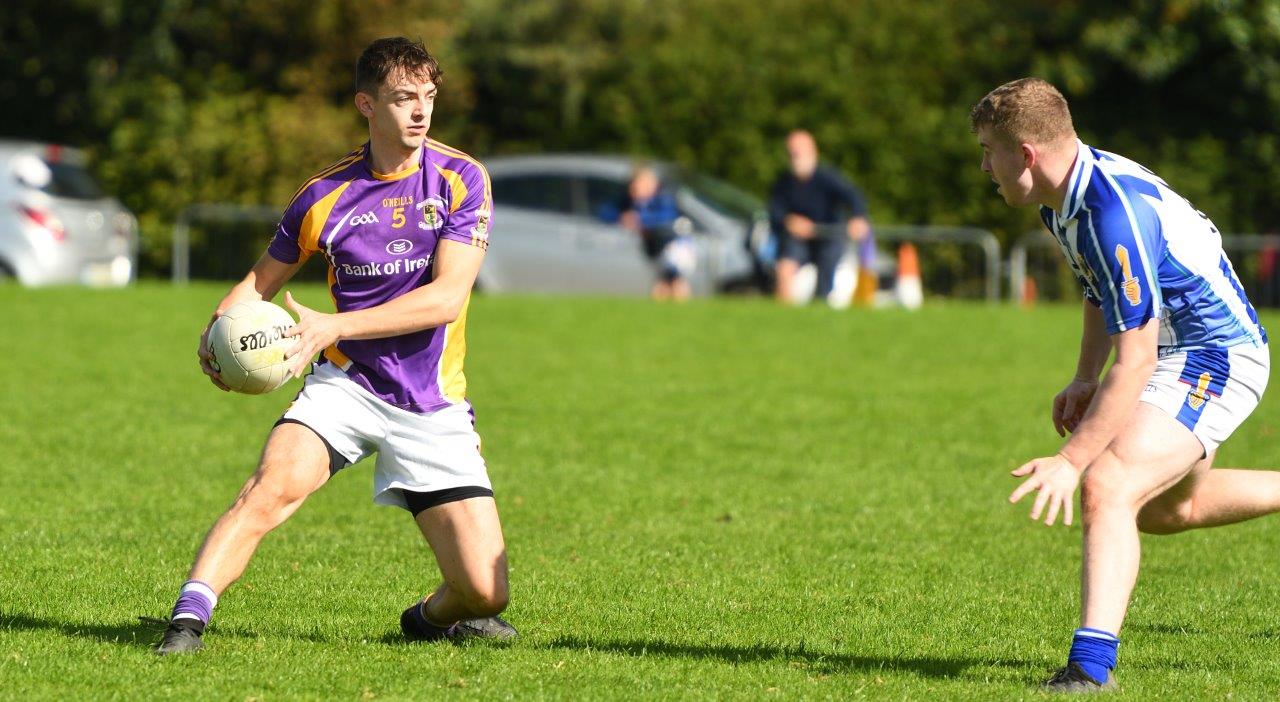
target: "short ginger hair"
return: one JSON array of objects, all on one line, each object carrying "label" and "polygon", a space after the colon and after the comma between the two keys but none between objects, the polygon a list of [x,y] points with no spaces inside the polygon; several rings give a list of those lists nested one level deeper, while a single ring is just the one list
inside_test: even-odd
[{"label": "short ginger hair", "polygon": [[1025,143],[1050,146],[1077,138],[1067,101],[1058,89],[1044,79],[1029,77],[1009,82],[991,91],[972,108],[970,115],[971,130],[975,133],[982,128],[988,128],[996,137],[1014,145]]}]

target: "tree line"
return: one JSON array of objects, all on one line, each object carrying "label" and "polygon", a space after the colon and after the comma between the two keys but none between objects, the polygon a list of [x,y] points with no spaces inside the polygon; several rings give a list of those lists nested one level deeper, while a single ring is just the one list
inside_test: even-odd
[{"label": "tree line", "polygon": [[826,160],[844,170],[867,194],[875,222],[972,225],[992,229],[1007,243],[1038,225],[1033,213],[1007,209],[977,166],[981,156],[968,130],[967,111],[990,87],[1033,74],[1054,81],[1068,96],[1083,140],[1146,163],[1215,220],[1224,232],[1273,232],[1280,217],[1280,0],[971,0],[804,0],[767,4],[751,0],[346,0],[11,0],[0,8],[0,137],[42,139],[86,148],[102,185],[138,214],[144,237],[143,270],[166,271],[171,224],[185,205],[201,201],[283,205],[302,180],[364,140],[364,125],[350,103],[355,56],[374,37],[399,34],[424,39],[446,70],[432,130],[434,137],[477,155],[556,151],[620,152],[673,160],[762,194],[785,162],[781,139],[794,127],[814,132]]}]

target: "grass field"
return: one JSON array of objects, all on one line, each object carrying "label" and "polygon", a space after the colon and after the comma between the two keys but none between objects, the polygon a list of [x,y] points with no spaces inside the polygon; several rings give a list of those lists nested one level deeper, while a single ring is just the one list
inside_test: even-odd
[{"label": "grass field", "polygon": [[[207,384],[194,363],[196,336],[223,286],[145,286],[126,291],[0,290],[0,699],[118,699],[694,698],[1041,699],[1033,684],[1062,663],[1077,614],[1079,530],[1031,525],[1026,506],[1007,506],[1011,467],[1058,447],[1048,416],[1049,400],[1072,373],[1079,324],[1077,309],[938,304],[916,313],[780,309],[764,301],[723,300],[671,307],[633,300],[480,297],[472,304],[467,372],[509,544],[514,599],[507,613],[524,637],[510,647],[400,644],[397,614],[436,582],[434,563],[406,514],[372,505],[368,464],[341,473],[265,542],[245,577],[223,596],[200,655],[160,660],[147,649],[159,633],[137,623],[138,615],[166,615],[200,539],[254,465],[261,441],[297,386],[264,397],[226,396]],[[1212,531],[1144,540],[1144,570],[1122,640],[1121,699],[1269,699],[1280,685],[1280,523],[1273,519]],[[1220,451],[1220,465],[1275,466],[1280,404],[1273,395]],[[302,288],[300,300],[324,307],[323,289]]]}]

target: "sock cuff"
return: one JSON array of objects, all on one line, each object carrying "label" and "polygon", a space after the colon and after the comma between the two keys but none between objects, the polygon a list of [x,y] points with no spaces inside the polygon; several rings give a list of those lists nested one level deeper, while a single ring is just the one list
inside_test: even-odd
[{"label": "sock cuff", "polygon": [[200,595],[207,599],[209,602],[210,609],[216,606],[218,599],[217,595],[208,584],[198,580],[193,579],[185,582],[180,591],[180,595],[190,592]]},{"label": "sock cuff", "polygon": [[1099,629],[1081,627],[1075,630],[1074,636],[1088,638],[1105,640],[1119,643],[1120,639],[1115,634]]}]

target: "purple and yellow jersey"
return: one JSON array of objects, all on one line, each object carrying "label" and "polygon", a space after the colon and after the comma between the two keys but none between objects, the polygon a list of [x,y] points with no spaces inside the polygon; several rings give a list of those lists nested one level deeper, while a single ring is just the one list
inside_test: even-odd
[{"label": "purple and yellow jersey", "polygon": [[[442,238],[487,249],[491,219],[492,197],[488,175],[481,163],[455,149],[428,139],[423,143],[419,165],[394,174],[376,173],[368,164],[367,143],[306,182],[288,205],[268,251],[272,258],[290,264],[320,252],[329,265],[328,282],[337,312],[345,312],[378,306],[430,282],[437,243]],[[454,323],[399,336],[365,340],[343,340],[323,351],[320,362],[334,363],[354,381],[389,404],[411,412],[428,413],[465,400],[466,382],[463,367],[468,300]]]}]

